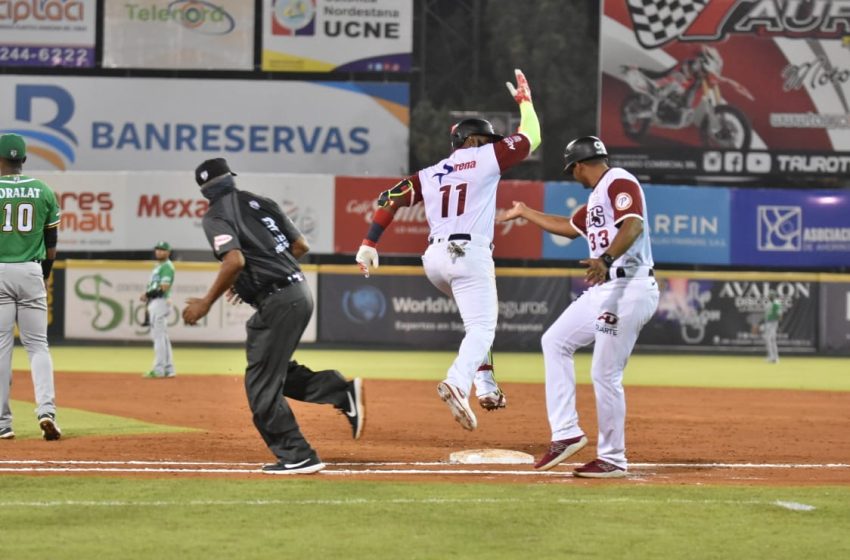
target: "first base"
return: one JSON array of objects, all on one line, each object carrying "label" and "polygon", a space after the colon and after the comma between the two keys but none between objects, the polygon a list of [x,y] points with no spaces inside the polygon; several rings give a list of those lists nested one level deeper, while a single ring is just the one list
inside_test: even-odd
[{"label": "first base", "polygon": [[499,449],[478,449],[474,450],[466,450],[450,453],[449,462],[454,464],[533,464],[534,460],[532,455],[520,451]]}]

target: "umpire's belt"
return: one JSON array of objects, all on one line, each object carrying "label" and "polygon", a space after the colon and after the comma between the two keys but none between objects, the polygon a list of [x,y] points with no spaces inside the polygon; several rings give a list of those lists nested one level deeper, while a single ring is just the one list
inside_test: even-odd
[{"label": "umpire's belt", "polygon": [[296,272],[272,283],[264,287],[255,298],[255,302],[254,307],[258,306],[269,296],[279,292],[294,284],[302,282],[305,280],[304,274],[300,272]]},{"label": "umpire's belt", "polygon": [[629,268],[621,267],[612,267],[608,272],[608,279],[619,278],[646,277],[650,277],[654,276],[654,271],[652,268],[642,267],[633,267]]},{"label": "umpire's belt", "polygon": [[466,241],[472,244],[487,247],[491,247],[492,245],[490,239],[485,236],[476,234],[462,233],[457,233],[446,236],[438,236],[430,237],[428,241],[431,244],[438,244],[455,241]]}]

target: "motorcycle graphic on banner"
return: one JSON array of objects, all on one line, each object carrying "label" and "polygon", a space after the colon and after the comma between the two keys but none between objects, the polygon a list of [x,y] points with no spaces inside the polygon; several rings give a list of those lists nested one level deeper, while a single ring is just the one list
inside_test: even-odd
[{"label": "motorcycle graphic on banner", "polygon": [[850,6],[846,0],[821,0],[809,2],[757,0],[604,0],[600,34],[600,135],[606,141],[613,163],[656,181],[679,178],[727,176],[776,179],[829,178],[850,172]]},{"label": "motorcycle graphic on banner", "polygon": [[621,122],[625,133],[630,139],[640,142],[645,136],[651,126],[672,129],[679,129],[692,126],[699,130],[701,142],[706,147],[724,148],[741,150],[750,148],[751,132],[749,121],[741,109],[728,104],[722,96],[721,85],[729,85],[752,102],[753,97],[747,89],[736,81],[721,75],[723,61],[717,49],[703,45],[698,56],[686,60],[660,72],[635,66],[623,66],[623,77],[633,91],[621,104]]}]

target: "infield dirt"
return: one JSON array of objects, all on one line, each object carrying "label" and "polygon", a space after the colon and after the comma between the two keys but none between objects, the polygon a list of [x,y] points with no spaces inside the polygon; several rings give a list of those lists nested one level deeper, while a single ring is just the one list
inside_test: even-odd
[{"label": "infield dirt", "polygon": [[[801,465],[850,463],[850,392],[627,387],[627,449],[630,462],[660,464],[659,468],[637,467],[625,483],[690,484],[702,482],[757,485],[850,484],[850,468],[814,468]],[[150,461],[269,462],[273,459],[252,424],[241,377],[192,375],[168,379],[145,379],[126,374],[56,373],[58,419],[65,432],[59,443],[27,438],[0,442],[0,455],[3,459],[57,461]],[[326,463],[447,462],[450,452],[465,449],[496,448],[520,450],[539,457],[549,444],[543,384],[502,384],[508,396],[508,408],[494,412],[478,411],[479,429],[468,433],[457,425],[436,393],[436,382],[365,380],[367,419],[363,438],[353,442],[347,420],[331,407],[292,402],[303,432]],[[74,437],[73,426],[62,425],[63,406],[155,423],[194,428],[201,431],[138,435]],[[596,438],[595,405],[591,386],[579,385],[577,398],[580,416],[591,443],[569,462],[584,462],[593,459]],[[426,474],[354,474],[346,479],[488,481],[493,477],[433,472]],[[497,481],[596,484],[612,481],[582,481],[571,478],[569,466],[557,468],[564,476],[541,478],[500,475]],[[15,371],[11,398],[32,401],[32,385],[28,372]],[[714,463],[752,465],[738,468],[698,466]],[[531,466],[510,466],[511,470],[532,470]],[[31,419],[15,417],[15,424]]]}]

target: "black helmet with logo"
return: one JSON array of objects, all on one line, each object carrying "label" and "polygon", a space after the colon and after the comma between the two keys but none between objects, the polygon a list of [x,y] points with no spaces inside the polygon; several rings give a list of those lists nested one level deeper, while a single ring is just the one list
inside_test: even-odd
[{"label": "black helmet with logo", "polygon": [[608,156],[606,148],[601,140],[594,136],[584,136],[576,139],[570,142],[565,148],[564,157],[565,164],[564,171],[568,175],[572,174],[572,168],[577,163],[595,159],[604,158]]},{"label": "black helmet with logo", "polygon": [[495,133],[494,129],[491,123],[485,119],[475,118],[468,118],[459,122],[452,127],[450,135],[452,148],[457,149],[461,147],[469,136],[476,135],[482,135],[492,138],[494,142],[500,140],[504,137]]}]

